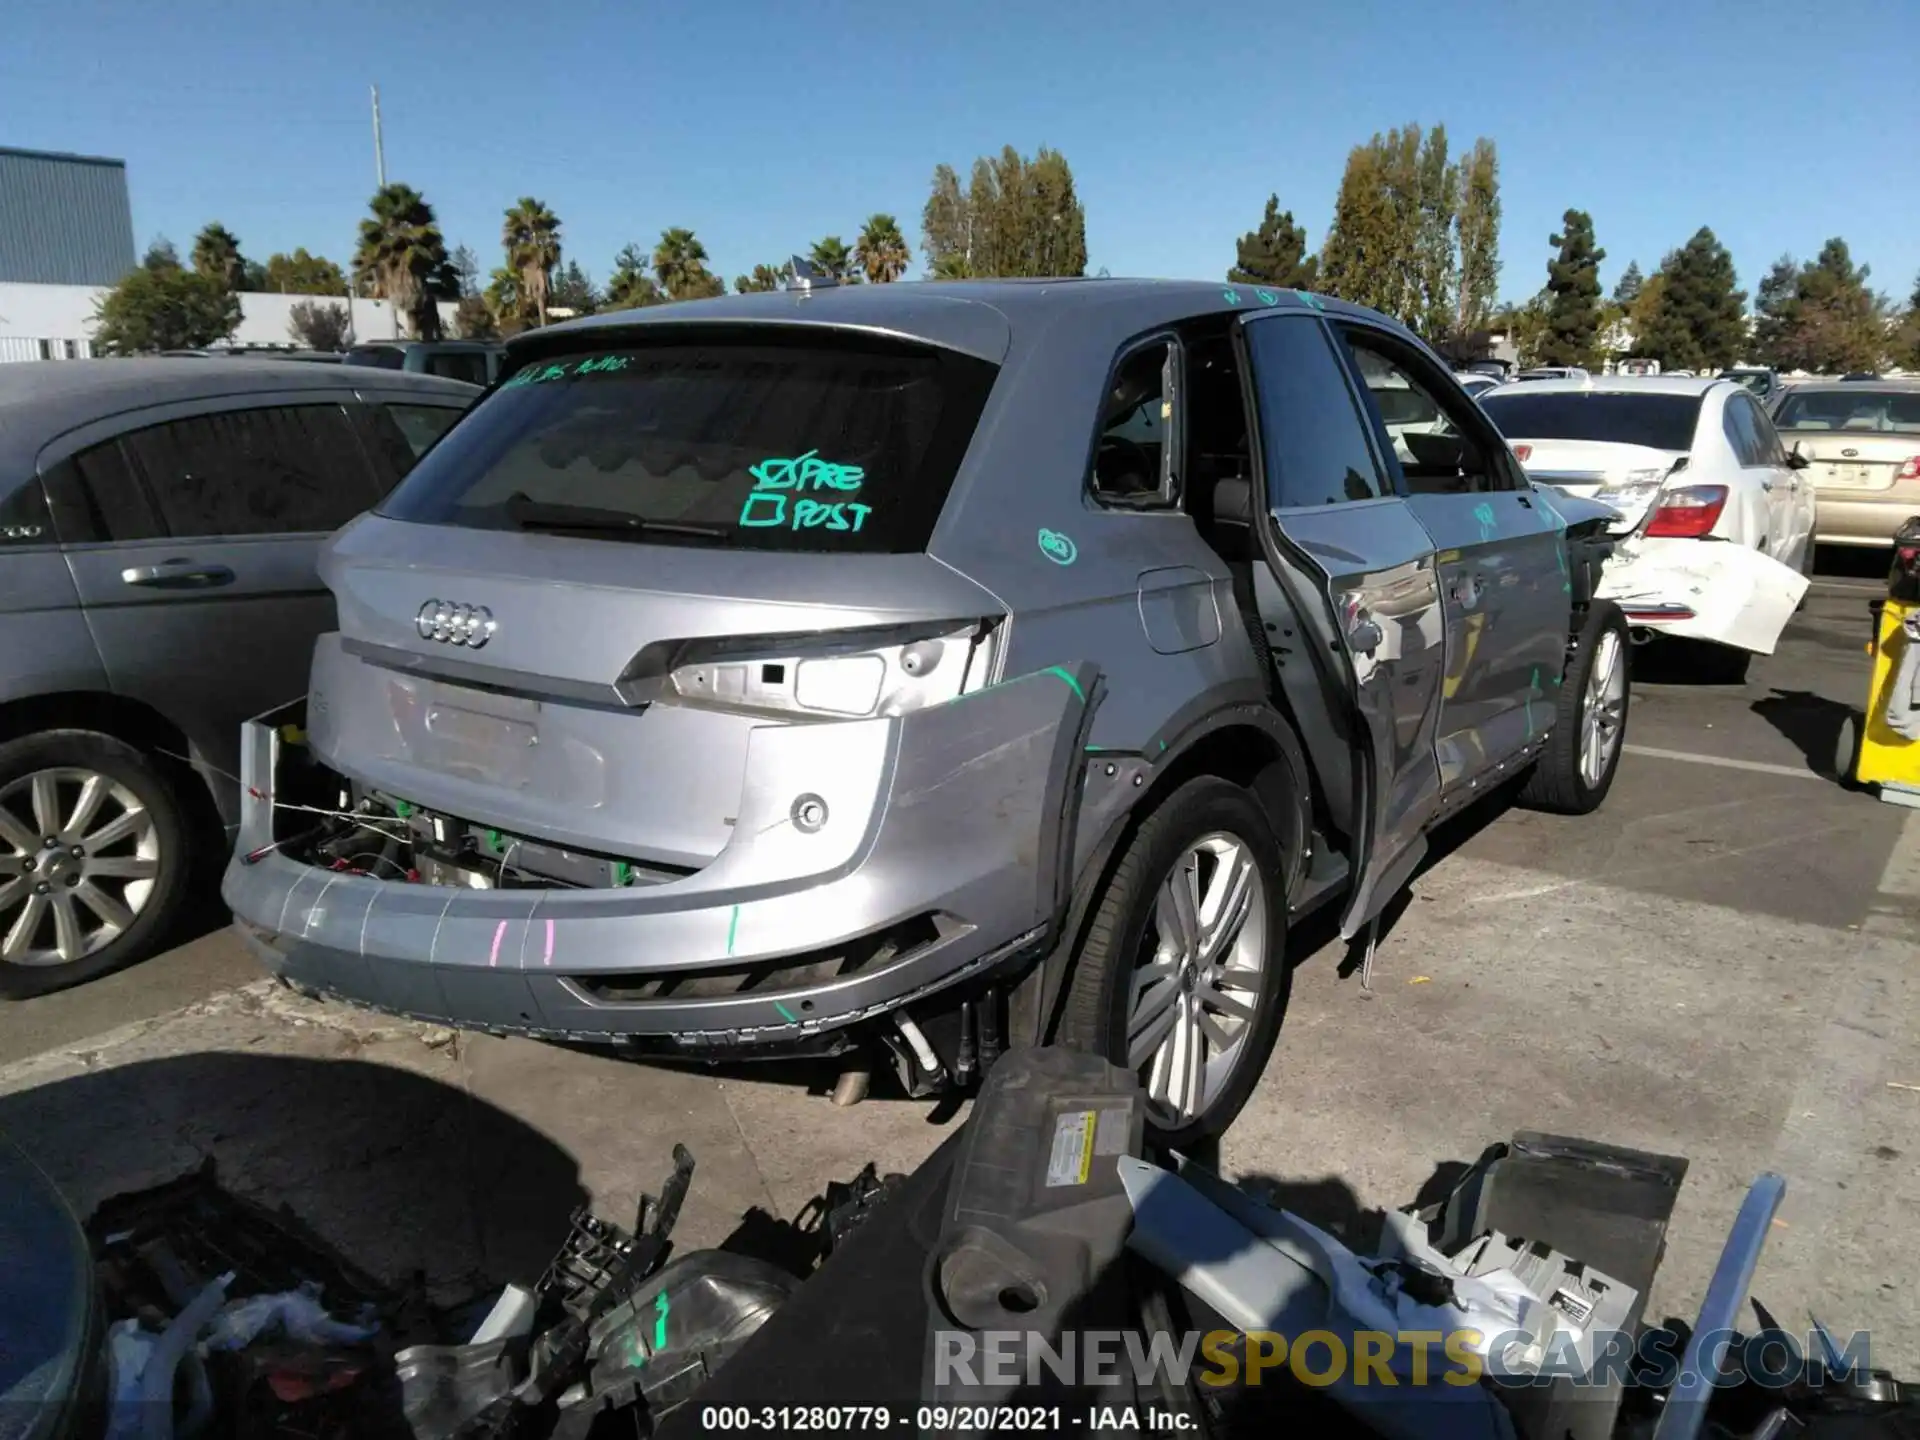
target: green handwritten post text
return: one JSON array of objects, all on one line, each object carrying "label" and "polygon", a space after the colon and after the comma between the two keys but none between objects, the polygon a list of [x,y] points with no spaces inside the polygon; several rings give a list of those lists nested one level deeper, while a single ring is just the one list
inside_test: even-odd
[{"label": "green handwritten post text", "polygon": [[518,372],[503,384],[502,388],[513,388],[585,375],[623,371],[630,365],[632,357],[624,355],[601,355],[574,362],[563,362],[544,365],[531,365]]},{"label": "green handwritten post text", "polygon": [[865,472],[859,467],[824,461],[812,450],[796,458],[769,458],[749,468],[755,487],[745,499],[737,524],[743,528],[788,528],[795,530],[821,529],[858,533],[874,507],[854,501],[814,498],[822,491],[846,496],[861,490]]}]

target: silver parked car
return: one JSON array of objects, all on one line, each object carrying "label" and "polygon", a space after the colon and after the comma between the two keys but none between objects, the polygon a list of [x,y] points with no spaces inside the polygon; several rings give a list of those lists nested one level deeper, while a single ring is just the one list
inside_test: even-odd
[{"label": "silver parked car", "polygon": [[[383,503],[332,540],[321,563],[341,624],[316,647],[309,700],[248,727],[242,836],[223,888],[243,936],[295,987],[463,1026],[691,1057],[842,1053],[884,1041],[915,1092],[978,1074],[1001,1047],[1053,1035],[1141,1071],[1159,1130],[1177,1139],[1225,1126],[1260,1076],[1287,999],[1286,927],[1318,902],[1343,895],[1342,932],[1361,936],[1421,861],[1433,825],[1510,776],[1539,804],[1576,814],[1599,805],[1614,777],[1628,705],[1624,622],[1591,592],[1605,552],[1603,507],[1533,488],[1489,421],[1417,338],[1366,310],[1288,290],[1104,280],[868,286],[734,297],[574,321],[512,341],[508,375]],[[1429,399],[1434,424],[1389,430],[1375,387]]]},{"label": "silver parked car", "polygon": [[0,997],[19,998],[72,984],[141,958],[164,941],[192,882],[191,836],[209,830],[201,855],[225,853],[218,826],[236,822],[239,727],[250,715],[304,691],[314,636],[335,626],[332,600],[314,573],[321,538],[382,496],[480,391],[455,382],[277,361],[153,359],[0,366],[0,889]]}]

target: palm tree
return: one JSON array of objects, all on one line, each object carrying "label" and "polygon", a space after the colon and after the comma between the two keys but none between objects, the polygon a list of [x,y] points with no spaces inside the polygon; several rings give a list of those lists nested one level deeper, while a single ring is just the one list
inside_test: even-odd
[{"label": "palm tree", "polygon": [[387,299],[394,308],[396,337],[402,313],[408,317],[419,339],[439,338],[439,314],[433,293],[453,271],[433,211],[420,194],[408,185],[393,183],[382,187],[370,201],[370,217],[361,221],[353,265],[355,277],[373,297]]},{"label": "palm tree", "polygon": [[871,283],[887,283],[899,280],[911,264],[911,252],[894,215],[877,213],[868,218],[856,242],[854,259]]},{"label": "palm tree", "polygon": [[708,253],[690,228],[674,227],[664,231],[653,253],[652,262],[655,276],[668,298],[675,301],[710,297],[724,293],[724,283],[707,269]]},{"label": "palm tree", "polygon": [[841,281],[848,279],[853,263],[853,254],[839,235],[830,235],[815,243],[811,249],[808,257],[815,270],[822,274]]},{"label": "palm tree", "polygon": [[758,263],[750,275],[736,277],[734,284],[736,293],[754,293],[775,291],[781,288],[790,271],[790,266],[785,265],[777,267]]},{"label": "palm tree", "polygon": [[191,256],[193,269],[198,273],[218,281],[229,291],[238,291],[243,287],[247,269],[237,238],[218,221],[206,225],[195,239]]},{"label": "palm tree", "polygon": [[560,221],[541,201],[523,196],[505,215],[501,237],[509,267],[519,272],[521,293],[532,306],[538,325],[546,325],[552,273],[561,260]]}]

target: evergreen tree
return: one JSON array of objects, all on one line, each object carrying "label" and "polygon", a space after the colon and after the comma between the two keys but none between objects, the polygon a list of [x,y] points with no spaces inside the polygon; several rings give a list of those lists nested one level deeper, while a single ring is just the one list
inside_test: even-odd
[{"label": "evergreen tree", "polygon": [[1456,225],[1459,260],[1457,332],[1463,335],[1475,334],[1488,328],[1497,296],[1499,273],[1498,242],[1501,213],[1497,151],[1493,141],[1481,137],[1462,162],[1459,211]]},{"label": "evergreen tree", "polygon": [[1314,287],[1318,263],[1307,251],[1305,228],[1295,224],[1291,211],[1280,212],[1276,195],[1270,195],[1259,228],[1242,236],[1237,243],[1236,263],[1227,274],[1227,280],[1240,284],[1273,286],[1290,289],[1310,290]]},{"label": "evergreen tree", "polygon": [[1569,209],[1564,213],[1562,232],[1549,237],[1549,243],[1559,248],[1556,258],[1549,262],[1547,332],[1539,345],[1542,364],[1586,366],[1595,363],[1597,334],[1600,322],[1598,265],[1606,253],[1595,246],[1592,219],[1586,212]]},{"label": "evergreen tree", "polygon": [[1708,227],[1703,227],[1680,249],[1667,254],[1661,268],[1662,291],[1635,348],[1638,354],[1659,360],[1664,369],[1721,369],[1733,363],[1747,348],[1745,293],[1738,289],[1732,258]]},{"label": "evergreen tree", "polygon": [[1613,291],[1612,300],[1623,311],[1630,311],[1644,288],[1644,279],[1636,261],[1630,261]]},{"label": "evergreen tree", "polygon": [[1797,306],[1796,293],[1799,276],[1798,265],[1791,255],[1782,255],[1758,285],[1754,303],[1755,319],[1751,347],[1752,356],[1764,365],[1786,370],[1793,369],[1794,333],[1797,326]]},{"label": "evergreen tree", "polygon": [[1461,178],[1458,166],[1449,163],[1445,126],[1437,124],[1426,136],[1419,153],[1418,172],[1419,207],[1415,245],[1415,282],[1408,297],[1411,326],[1431,343],[1440,343],[1454,330],[1456,319],[1454,300],[1459,271],[1454,245],[1454,228],[1460,200]]},{"label": "evergreen tree", "polygon": [[1801,268],[1795,283],[1791,341],[1786,354],[1791,366],[1819,373],[1845,373],[1877,370],[1884,361],[1887,348],[1886,301],[1867,286],[1871,267],[1853,265],[1846,241],[1834,236],[1826,242],[1817,258]]},{"label": "evergreen tree", "polygon": [[936,166],[930,197],[922,215],[922,237],[929,273],[937,278],[1078,276],[1086,273],[1085,211],[1077,197],[1070,166],[1062,154],[1042,147],[1030,161],[1009,145],[997,156],[976,159],[964,193],[951,166]]}]

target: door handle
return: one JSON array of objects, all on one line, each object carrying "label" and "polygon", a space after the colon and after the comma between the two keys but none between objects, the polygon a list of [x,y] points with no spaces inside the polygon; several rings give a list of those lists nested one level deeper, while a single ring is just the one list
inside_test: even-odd
[{"label": "door handle", "polygon": [[189,558],[180,557],[166,560],[153,565],[129,567],[122,570],[121,577],[124,584],[159,589],[205,589],[231,584],[236,578],[233,569],[223,565],[198,565]]},{"label": "door handle", "polygon": [[1530,497],[1524,494],[1517,494],[1516,498],[1519,504],[1524,507],[1529,509],[1533,508],[1533,503]]},{"label": "door handle", "polygon": [[1760,482],[1762,490],[1769,493],[1775,488],[1774,483],[1771,479],[1764,479]]}]

